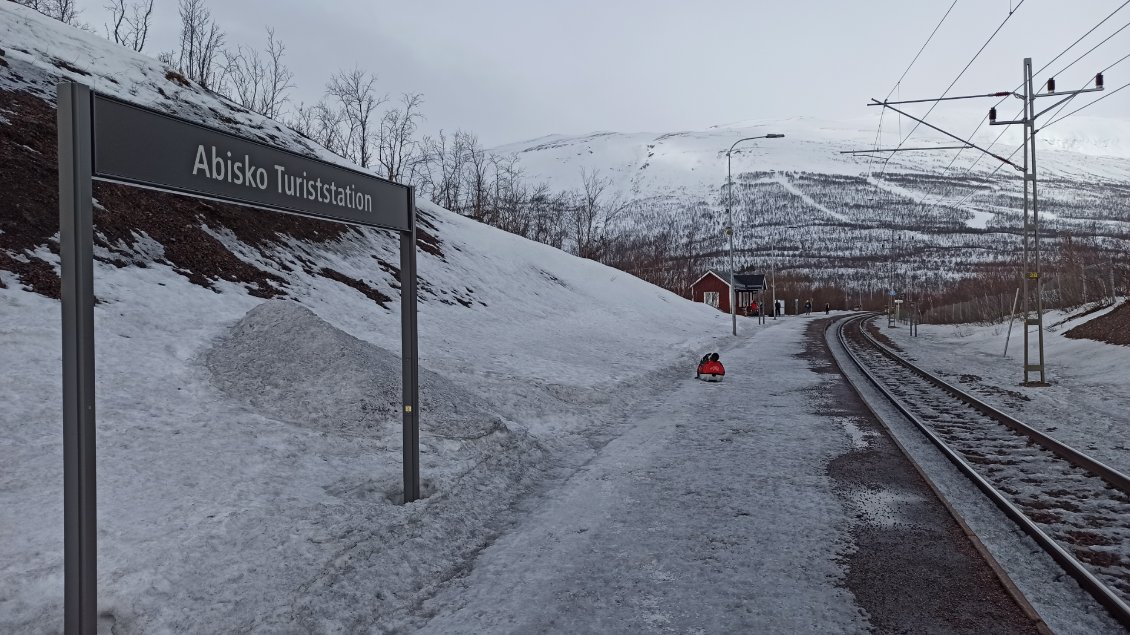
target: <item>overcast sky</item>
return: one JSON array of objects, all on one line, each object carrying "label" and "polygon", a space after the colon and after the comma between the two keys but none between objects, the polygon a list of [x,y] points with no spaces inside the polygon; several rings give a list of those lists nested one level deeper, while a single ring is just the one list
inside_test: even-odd
[{"label": "overcast sky", "polygon": [[[423,0],[392,2],[372,0],[211,0],[208,5],[231,44],[264,46],[266,26],[272,26],[288,48],[286,61],[295,73],[295,100],[317,101],[331,72],[356,67],[376,73],[382,93],[421,92],[425,99],[426,131],[461,128],[475,132],[488,147],[554,133],[583,133],[600,130],[669,132],[747,120],[811,116],[845,119],[872,115],[866,100],[887,94],[954,0],[568,0]],[[1020,84],[1023,57],[1029,56],[1038,70],[1125,0],[1026,0],[949,94],[1012,90]],[[895,94],[905,99],[940,95],[1020,0],[960,0]],[[1129,27],[1059,77],[1059,90],[1082,87],[1093,74],[1130,52]],[[178,31],[177,0],[157,0],[148,55],[175,48]],[[1130,23],[1129,6],[1048,69],[1056,72],[1111,33]],[[1086,111],[1090,115],[1130,117],[1129,89]],[[98,0],[79,0],[81,19],[101,31],[106,18]],[[1128,82],[1129,59],[1105,74],[1111,90]],[[968,105],[988,109],[988,102]]]}]

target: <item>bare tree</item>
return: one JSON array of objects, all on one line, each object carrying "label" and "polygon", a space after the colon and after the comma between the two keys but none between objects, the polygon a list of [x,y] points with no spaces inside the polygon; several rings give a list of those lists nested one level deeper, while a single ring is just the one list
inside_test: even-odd
[{"label": "bare tree", "polygon": [[347,156],[349,140],[342,129],[345,118],[341,110],[333,107],[323,99],[313,107],[313,138],[328,150],[341,156]]},{"label": "bare tree", "polygon": [[75,25],[78,15],[78,11],[76,7],[76,0],[13,0],[18,4],[26,6],[43,14],[49,17],[71,25]]},{"label": "bare tree", "polygon": [[373,157],[374,126],[373,115],[376,110],[388,97],[376,95],[376,77],[359,69],[348,71],[340,71],[332,76],[327,86],[327,95],[337,101],[347,127],[345,150],[347,158],[365,168],[369,168]]},{"label": "bare tree", "polygon": [[[176,67],[186,78],[196,82],[203,88],[214,89],[222,76],[218,55],[223,47],[225,37],[202,0],[180,0],[179,11],[181,22],[180,48],[177,54]],[[164,55],[161,60],[171,60],[173,55]]]},{"label": "bare tree", "polygon": [[384,113],[380,126],[378,148],[378,160],[387,179],[394,181],[400,181],[407,165],[413,163],[420,150],[415,137],[418,122],[422,117],[420,109],[423,99],[420,93],[403,93],[399,106],[391,108]]},{"label": "bare tree", "polygon": [[463,147],[465,159],[464,178],[467,185],[466,189],[468,198],[465,206],[471,217],[484,222],[490,222],[487,197],[489,193],[488,176],[488,170],[490,163],[487,153],[481,146],[476,136],[472,133],[466,132],[463,139]]},{"label": "bare tree", "polygon": [[436,138],[425,138],[426,150],[431,174],[430,183],[430,198],[449,210],[461,213],[465,211],[463,192],[465,167],[467,163],[467,155],[468,133],[458,130],[449,137],[442,129]]},{"label": "bare tree", "polygon": [[532,228],[532,215],[529,209],[529,201],[531,197],[524,183],[524,174],[520,166],[516,154],[503,157],[491,155],[490,160],[493,173],[492,204],[493,210],[491,224],[509,232],[528,237]]},{"label": "bare tree", "polygon": [[582,168],[582,190],[571,211],[571,231],[577,256],[601,261],[604,248],[609,240],[613,221],[624,213],[631,207],[631,203],[618,197],[609,198],[605,195],[612,182],[611,178],[600,177],[599,170],[588,171]]},{"label": "bare tree", "polygon": [[113,27],[106,25],[107,34],[114,42],[128,47],[137,52],[142,52],[146,42],[153,8],[154,0],[149,0],[126,5],[124,0],[119,0],[105,4],[105,9],[110,12]]},{"label": "bare tree", "polygon": [[240,46],[234,51],[224,51],[224,83],[230,98],[250,110],[271,118],[278,118],[284,105],[288,101],[287,92],[294,87],[292,73],[282,60],[286,46],[276,38],[273,28],[267,28],[268,40],[265,55],[252,48]]},{"label": "bare tree", "polygon": [[303,102],[299,102],[292,110],[291,116],[286,119],[285,123],[288,127],[301,135],[313,140],[315,140],[314,125],[314,113],[315,107],[309,107]]},{"label": "bare tree", "polygon": [[610,180],[600,177],[599,170],[589,171],[582,167],[581,171],[582,181],[582,191],[579,200],[573,210],[572,217],[572,231],[577,255],[584,258],[594,258],[598,255],[596,241],[601,212],[602,198],[604,192],[610,184]]}]

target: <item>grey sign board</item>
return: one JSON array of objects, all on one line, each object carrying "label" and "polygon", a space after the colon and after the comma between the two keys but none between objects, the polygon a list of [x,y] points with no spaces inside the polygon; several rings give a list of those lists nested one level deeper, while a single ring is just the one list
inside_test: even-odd
[{"label": "grey sign board", "polygon": [[93,173],[96,178],[176,192],[289,213],[403,231],[410,230],[411,200],[410,188],[351,169],[310,158],[96,94],[93,100]]},{"label": "grey sign board", "polygon": [[92,93],[88,86],[63,80],[58,86],[58,144],[61,276],[64,491],[64,632],[90,634],[98,632],[97,591],[97,522],[94,307],[93,178],[259,208],[400,231],[401,282],[404,502],[420,499],[419,459],[417,293],[414,190],[370,175],[306,157]]}]

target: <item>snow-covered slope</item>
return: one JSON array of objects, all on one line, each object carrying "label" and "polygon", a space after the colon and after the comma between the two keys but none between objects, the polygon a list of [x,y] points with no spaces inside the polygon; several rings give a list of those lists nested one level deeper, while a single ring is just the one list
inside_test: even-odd
[{"label": "snow-covered slope", "polygon": [[[420,351],[422,368],[422,469],[426,500],[408,507],[396,504],[400,483],[398,240],[388,232],[350,229],[110,186],[97,186],[95,295],[99,482],[99,610],[107,627],[124,632],[351,631],[403,618],[437,581],[454,575],[494,535],[498,515],[548,470],[560,468],[559,451],[593,430],[589,412],[631,408],[637,387],[656,369],[698,357],[716,334],[728,333],[728,317],[607,267],[495,230],[420,200]],[[62,463],[59,311],[57,278],[53,105],[55,81],[74,78],[116,96],[339,162],[289,130],[171,77],[156,61],[4,1],[0,15],[0,292],[0,632],[54,632],[62,629]]]},{"label": "snow-covered slope", "polygon": [[[581,167],[608,175],[620,192],[642,197],[680,190],[709,200],[718,195],[727,178],[726,152],[737,140],[772,133],[786,134],[784,139],[758,139],[737,145],[732,154],[732,173],[779,172],[805,172],[852,176],[880,170],[884,155],[842,154],[854,150],[868,150],[876,147],[879,114],[841,122],[800,116],[781,120],[751,121],[712,127],[706,130],[659,133],[600,132],[576,136],[553,135],[494,148],[497,154],[518,156],[530,179],[543,180],[564,189],[581,187]],[[1130,121],[1076,115],[1038,133],[1041,176],[1102,177],[1130,181]],[[939,173],[947,167],[958,151],[941,150],[926,152],[906,152],[895,154],[885,170],[896,173]],[[962,136],[968,133],[986,116],[981,112],[958,110],[949,113],[931,114],[930,121]],[[895,147],[914,125],[913,121],[885,115],[879,147]],[[958,143],[922,125],[905,144],[906,148],[951,146]],[[1020,144],[1020,129],[1009,129],[991,150],[1006,157]],[[972,141],[986,148],[995,141],[1003,129],[981,125]],[[981,154],[975,150],[965,150],[954,163],[950,173],[962,174]],[[999,165],[996,159],[980,159],[971,173],[985,176]],[[1002,169],[1002,178],[1011,175]]]}]

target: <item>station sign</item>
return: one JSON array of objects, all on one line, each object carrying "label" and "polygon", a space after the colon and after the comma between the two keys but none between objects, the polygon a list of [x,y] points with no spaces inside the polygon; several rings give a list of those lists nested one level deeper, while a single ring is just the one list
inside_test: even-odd
[{"label": "station sign", "polygon": [[410,188],[363,172],[311,158],[101,95],[93,94],[93,176],[99,179],[164,190],[243,205],[336,221],[404,231],[410,230],[411,200]]}]

